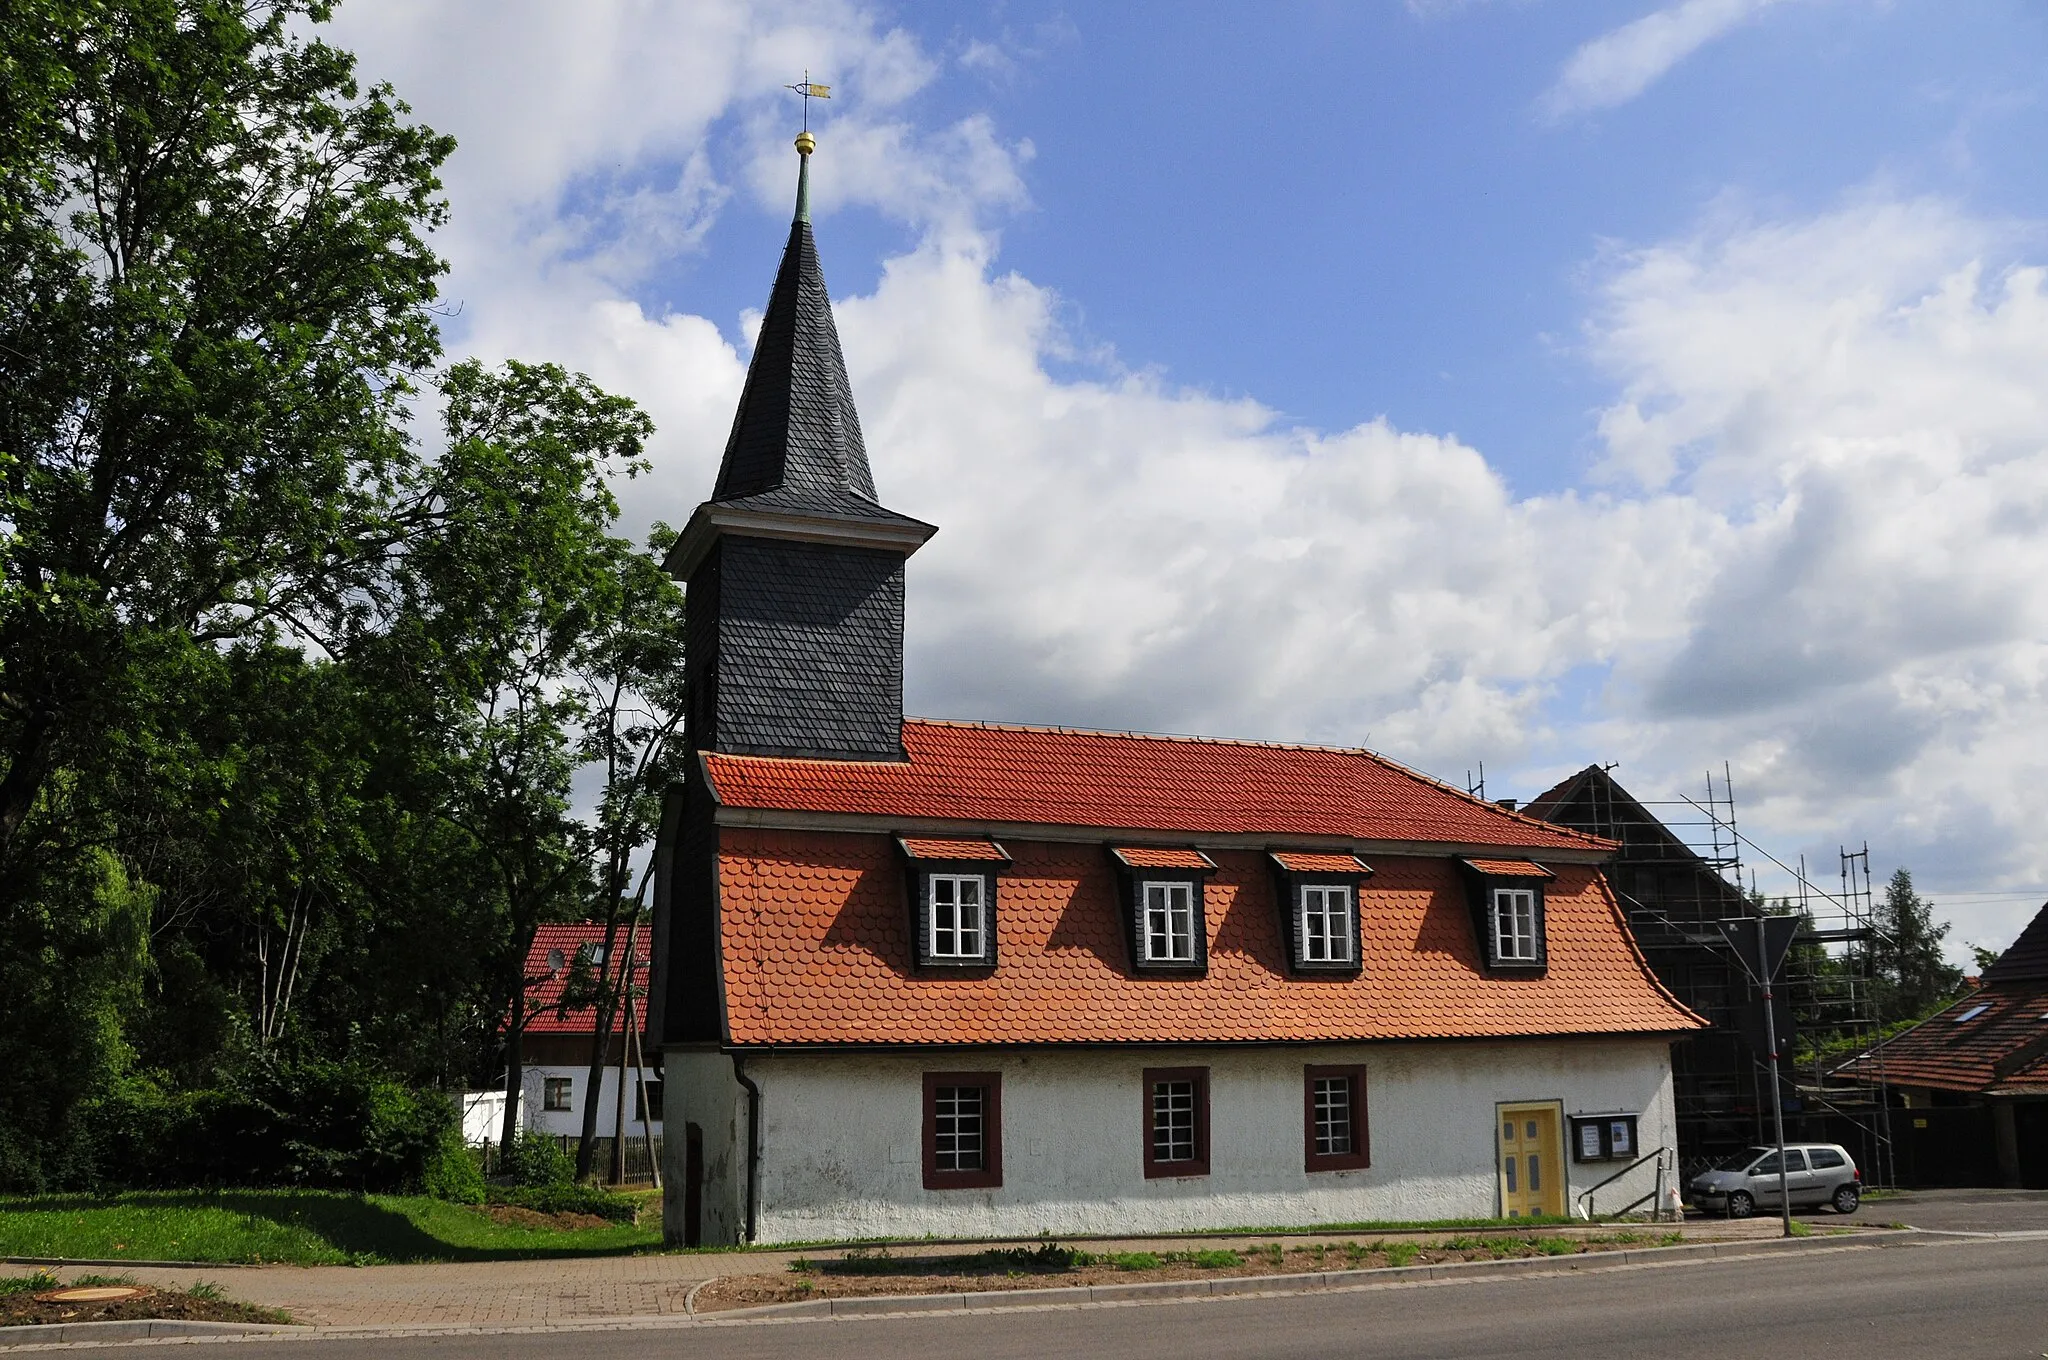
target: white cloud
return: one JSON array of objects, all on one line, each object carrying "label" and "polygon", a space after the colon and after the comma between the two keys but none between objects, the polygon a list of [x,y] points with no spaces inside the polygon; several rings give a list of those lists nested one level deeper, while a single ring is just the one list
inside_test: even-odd
[{"label": "white cloud", "polygon": [[1692,53],[1779,0],[1684,0],[1609,31],[1581,46],[1566,63],[1556,81],[1540,100],[1543,110],[1554,118],[1619,105],[1633,99]]},{"label": "white cloud", "polygon": [[[1695,236],[1606,257],[1584,351],[1615,383],[1599,422],[1603,479],[1577,492],[1517,500],[1477,448],[1371,419],[1341,432],[1295,428],[1255,401],[1217,399],[1073,350],[1052,289],[997,268],[993,218],[1025,200],[1028,147],[979,116],[932,128],[904,102],[939,68],[913,41],[851,6],[605,9],[590,23],[553,24],[551,9],[467,30],[438,11],[358,5],[349,41],[464,143],[451,170],[460,349],[563,361],[643,403],[659,423],[654,474],[625,491],[634,522],[680,521],[710,486],[744,373],[744,354],[713,319],[633,302],[628,288],[663,252],[699,249],[705,224],[735,192],[783,206],[792,171],[776,84],[801,66],[842,75],[816,169],[820,211],[857,202],[924,230],[869,295],[838,298],[842,334],[883,498],[942,527],[911,567],[910,700],[923,713],[1371,744],[1444,773],[1487,760],[1499,792],[1524,792],[1594,757],[1617,757],[1639,793],[1691,788],[1707,763],[1733,760],[1752,831],[1818,851],[1865,836],[1932,887],[2008,888],[2048,882],[2034,827],[2048,809],[2048,619],[2038,583],[2048,572],[2048,277],[2014,267],[2012,233],[1935,202],[1862,201],[1815,220],[1759,224],[1719,215]],[[1958,910],[1959,937],[2003,942],[2019,925],[2012,907]],[[774,241],[722,266],[772,272]]]}]

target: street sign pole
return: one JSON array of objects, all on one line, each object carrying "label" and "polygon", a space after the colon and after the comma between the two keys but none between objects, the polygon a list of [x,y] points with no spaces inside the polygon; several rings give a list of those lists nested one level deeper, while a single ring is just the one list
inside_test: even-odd
[{"label": "street sign pole", "polygon": [[1779,1057],[1771,980],[1775,972],[1766,940],[1765,918],[1760,914],[1756,920],[1758,957],[1765,965],[1761,981],[1767,1047],[1769,1052],[1769,1067],[1772,1107],[1779,1168],[1781,1213],[1784,1237],[1792,1237],[1792,1228],[1789,1195],[1789,1174],[1779,1076]]}]

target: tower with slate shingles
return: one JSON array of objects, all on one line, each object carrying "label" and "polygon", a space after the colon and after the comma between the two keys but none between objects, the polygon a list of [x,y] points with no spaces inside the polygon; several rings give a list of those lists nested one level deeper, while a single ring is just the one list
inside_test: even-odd
[{"label": "tower with slate shingles", "polygon": [[808,166],[815,143],[808,131],[796,140],[801,167],[795,215],[712,497],[696,509],[665,563],[671,576],[686,581],[688,602],[686,739],[691,749],[786,757],[888,761],[901,760],[905,561],[936,529],[883,507],[877,498],[808,215]]},{"label": "tower with slate shingles", "polygon": [[[697,507],[663,565],[687,586],[685,741],[691,752],[870,762],[902,761],[905,562],[936,528],[883,507],[878,500],[808,216],[808,168],[816,142],[807,131],[796,140],[800,166],[795,214],[712,496]],[[657,961],[647,1016],[651,1033],[674,1043],[714,1038],[718,1025],[713,904],[716,893],[716,801],[694,759],[667,800],[655,863],[653,943]]]}]

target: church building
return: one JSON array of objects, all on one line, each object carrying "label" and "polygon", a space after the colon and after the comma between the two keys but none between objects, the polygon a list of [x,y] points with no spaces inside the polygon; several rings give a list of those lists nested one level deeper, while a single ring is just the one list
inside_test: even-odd
[{"label": "church building", "polygon": [[905,565],[936,528],[880,503],[808,220],[809,133],[800,136],[797,208],[717,481],[666,560],[688,597],[688,771],[668,799],[659,843],[649,1028],[663,1047],[665,1228],[677,1244],[1104,1233],[1576,1212],[1580,1193],[1639,1162],[1595,1207],[1614,1210],[1655,1187],[1655,1152],[1674,1143],[1670,1044],[1702,1023],[1661,988],[1637,951],[1601,868],[1615,844],[1478,800],[1367,751],[903,717]]}]

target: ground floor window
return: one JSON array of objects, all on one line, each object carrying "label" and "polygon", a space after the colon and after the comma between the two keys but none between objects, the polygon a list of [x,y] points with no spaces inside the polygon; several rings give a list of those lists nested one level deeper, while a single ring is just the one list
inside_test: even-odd
[{"label": "ground floor window", "polygon": [[1304,1070],[1304,1165],[1309,1172],[1360,1169],[1370,1165],[1365,1096],[1365,1069],[1361,1066],[1308,1066]]},{"label": "ground floor window", "polygon": [[545,1077],[543,1083],[543,1110],[553,1112],[566,1112],[571,1110],[571,1104],[574,1078],[570,1077]]},{"label": "ground floor window", "polygon": [[1000,1132],[1000,1073],[937,1072],[924,1074],[923,1160],[926,1189],[992,1187],[1001,1185]]},{"label": "ground floor window", "polygon": [[1209,1074],[1207,1068],[1145,1069],[1144,1167],[1147,1178],[1206,1175],[1210,1172],[1209,1129]]}]

